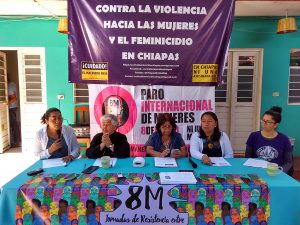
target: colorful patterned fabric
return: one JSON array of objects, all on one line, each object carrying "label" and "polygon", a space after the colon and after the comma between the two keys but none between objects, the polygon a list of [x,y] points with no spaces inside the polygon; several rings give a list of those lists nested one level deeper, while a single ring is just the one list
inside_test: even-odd
[{"label": "colorful patterned fabric", "polygon": [[[71,181],[65,179],[70,174],[43,174],[35,176],[20,187],[17,194],[16,217],[16,225],[23,225],[36,224],[67,225],[76,224],[80,225],[113,224],[174,224],[177,218],[179,224],[202,225],[207,224],[246,225],[258,225],[267,224],[270,218],[269,189],[265,182],[259,177],[253,174],[243,175],[224,174],[220,175],[212,174],[196,174],[197,184],[159,185],[159,173],[140,174],[132,173],[123,174],[124,178],[118,178],[118,174],[78,174],[78,177]],[[153,217],[146,218],[150,209],[156,212]],[[178,215],[170,219],[167,214]],[[157,202],[157,207],[153,209],[153,205]],[[113,217],[120,214],[120,218]]]}]

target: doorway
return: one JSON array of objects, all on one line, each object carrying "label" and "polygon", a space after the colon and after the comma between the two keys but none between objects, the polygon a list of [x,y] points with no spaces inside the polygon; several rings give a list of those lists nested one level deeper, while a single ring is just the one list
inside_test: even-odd
[{"label": "doorway", "polygon": [[[16,84],[18,95],[18,107],[16,119],[21,130],[20,134],[21,142],[18,144],[22,146],[22,152],[26,152],[31,150],[34,144],[36,131],[41,128],[40,120],[41,116],[45,111],[47,106],[46,95],[45,63],[45,48],[33,47],[29,48],[23,47],[0,47],[0,52],[5,55],[6,66],[5,67],[5,77],[6,75]],[[0,139],[0,142],[4,144],[0,149],[0,153],[10,148],[9,137],[10,137],[9,126],[9,122],[1,124],[2,128],[8,127],[8,132],[5,138]],[[6,93],[6,106],[7,104],[7,78],[5,78],[4,92]],[[5,111],[1,111],[1,118],[5,113]],[[0,136],[4,136],[1,133],[0,131]],[[1,94],[1,87],[0,92]],[[8,106],[7,111],[8,113]]]},{"label": "doorway", "polygon": [[244,156],[247,139],[250,133],[259,129],[259,124],[261,101],[262,67],[263,49],[229,49],[228,56],[224,71],[223,84],[217,87],[216,88],[215,96],[216,112],[219,117],[220,128],[228,134],[234,151],[235,156]]},{"label": "doorway", "polygon": [[[16,98],[14,103],[12,103],[15,108],[13,109],[16,113],[9,112],[9,127],[14,127],[10,129],[10,148],[16,148],[21,147],[22,140],[21,129],[21,122],[20,103],[19,99],[20,99],[19,85],[18,60],[17,51],[15,50],[12,50],[8,51],[3,51],[6,55],[6,61],[7,83],[7,95],[9,96],[10,89],[16,89]],[[10,108],[9,111],[11,110]],[[10,125],[13,124],[15,125]]]}]

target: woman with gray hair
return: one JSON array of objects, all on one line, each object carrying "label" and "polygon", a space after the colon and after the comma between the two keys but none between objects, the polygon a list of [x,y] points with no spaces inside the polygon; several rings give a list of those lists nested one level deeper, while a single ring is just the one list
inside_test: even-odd
[{"label": "woman with gray hair", "polygon": [[119,158],[125,158],[130,156],[130,148],[129,144],[125,135],[120,133],[116,131],[119,125],[119,123],[115,115],[111,114],[106,114],[101,117],[102,128],[102,132],[95,135],[92,141],[90,146],[85,153],[88,158],[100,158],[103,156],[107,156]]}]

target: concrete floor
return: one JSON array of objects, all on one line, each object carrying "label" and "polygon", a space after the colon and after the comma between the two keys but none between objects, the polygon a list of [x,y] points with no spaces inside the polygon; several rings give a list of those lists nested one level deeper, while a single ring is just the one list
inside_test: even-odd
[{"label": "concrete floor", "polygon": [[17,148],[12,148],[8,150],[1,154],[0,155],[0,183],[0,187],[1,187],[6,183],[16,176],[21,172],[31,165],[36,161],[31,155],[24,153],[22,153],[21,147]]}]

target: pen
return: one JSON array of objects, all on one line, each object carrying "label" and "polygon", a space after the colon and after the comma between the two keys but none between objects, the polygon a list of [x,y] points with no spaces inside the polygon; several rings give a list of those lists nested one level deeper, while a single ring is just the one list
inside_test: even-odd
[{"label": "pen", "polygon": [[70,161],[66,163],[65,167],[67,167],[69,165],[71,161]]}]

